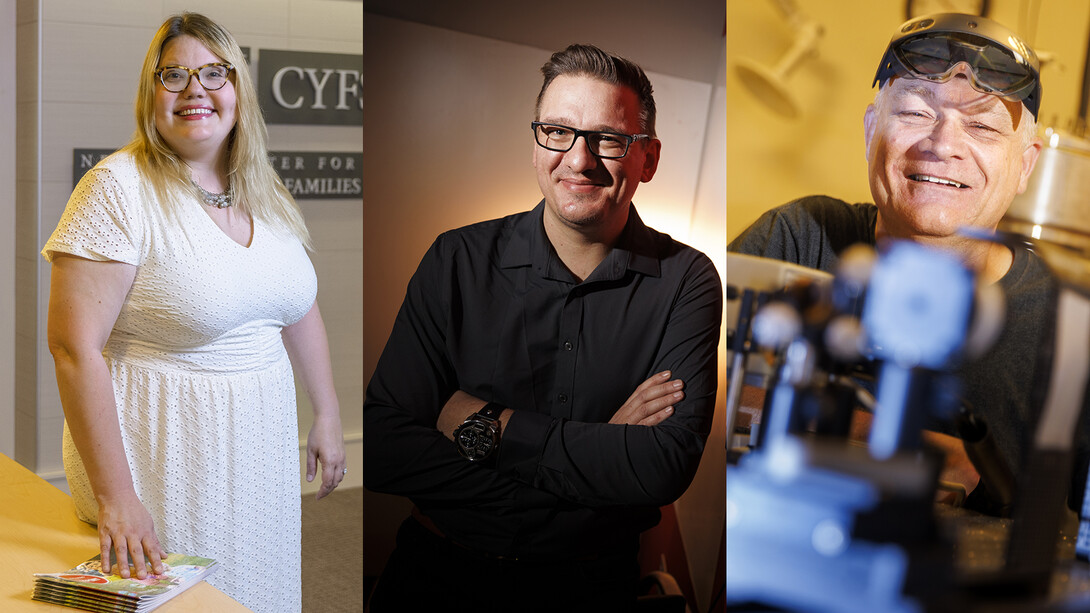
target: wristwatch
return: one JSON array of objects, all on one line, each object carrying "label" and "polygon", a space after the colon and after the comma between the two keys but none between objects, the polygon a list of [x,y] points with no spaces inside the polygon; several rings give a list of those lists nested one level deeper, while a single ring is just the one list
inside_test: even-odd
[{"label": "wristwatch", "polygon": [[494,402],[490,402],[481,409],[466,419],[454,432],[454,439],[459,452],[463,457],[472,462],[480,462],[488,459],[495,453],[500,441],[500,423],[499,419],[504,407]]}]

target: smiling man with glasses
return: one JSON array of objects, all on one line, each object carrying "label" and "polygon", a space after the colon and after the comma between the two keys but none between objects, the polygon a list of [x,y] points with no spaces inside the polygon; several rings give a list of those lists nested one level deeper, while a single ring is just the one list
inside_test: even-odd
[{"label": "smiling man with glasses", "polygon": [[607,132],[580,130],[567,126],[536,121],[530,124],[535,133],[536,142],[543,148],[558,152],[568,152],[574,145],[576,140],[581,136],[586,139],[586,143],[591,152],[601,159],[616,159],[623,158],[627,153],[629,147],[633,142],[643,139],[649,139],[651,135],[643,134],[628,135]]},{"label": "smiling man with glasses", "polygon": [[639,184],[653,178],[660,156],[651,83],[638,65],[589,45],[574,45],[554,54],[545,65],[533,123],[533,162],[543,199],[533,210],[447,232],[437,239],[417,269],[367,392],[364,408],[364,481],[370,489],[409,497],[415,505],[371,599],[371,610],[626,611],[637,595],[639,533],[658,523],[660,506],[676,501],[692,481],[710,428],[718,378],[717,350],[722,314],[722,287],[712,262],[703,254],[644,225],[631,201]]}]

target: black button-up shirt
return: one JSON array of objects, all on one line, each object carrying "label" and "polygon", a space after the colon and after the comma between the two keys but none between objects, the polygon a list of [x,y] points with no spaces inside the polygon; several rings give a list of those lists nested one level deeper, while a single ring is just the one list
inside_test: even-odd
[{"label": "black button-up shirt", "polygon": [[[722,315],[722,285],[713,264],[705,255],[643,225],[633,206],[618,244],[581,284],[564,266],[544,233],[542,202],[534,210],[445,232],[434,242],[409,283],[406,297],[368,389],[364,407],[364,479],[370,489],[409,497],[451,540],[503,556],[584,555],[631,544],[639,533],[659,521],[658,507],[676,500],[692,481],[711,425],[717,385],[717,351]],[[458,389],[515,410],[503,433],[496,465],[483,466],[465,461],[435,425],[445,401]],[[685,382],[686,398],[675,405],[675,413],[655,427],[606,424],[641,382],[664,369]]]}]

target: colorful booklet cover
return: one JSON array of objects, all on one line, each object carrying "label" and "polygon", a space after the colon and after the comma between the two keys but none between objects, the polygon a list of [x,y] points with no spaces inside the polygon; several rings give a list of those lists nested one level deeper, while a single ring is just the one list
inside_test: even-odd
[{"label": "colorful booklet cover", "polygon": [[35,588],[32,599],[99,613],[142,613],[153,610],[191,586],[214,573],[218,566],[213,559],[172,553],[163,560],[164,572],[158,576],[149,572],[145,579],[126,579],[102,571],[100,556],[96,556],[65,572],[35,574]]}]

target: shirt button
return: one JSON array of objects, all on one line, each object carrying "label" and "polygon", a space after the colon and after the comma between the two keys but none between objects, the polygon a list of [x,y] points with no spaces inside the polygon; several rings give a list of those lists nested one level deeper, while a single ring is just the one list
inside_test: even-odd
[{"label": "shirt button", "polygon": [[566,351],[571,351],[573,347],[572,343],[569,341],[565,341],[563,346]]},{"label": "shirt button", "polygon": [[568,398],[567,395],[562,393],[558,397],[559,401],[562,403],[566,403]]}]

